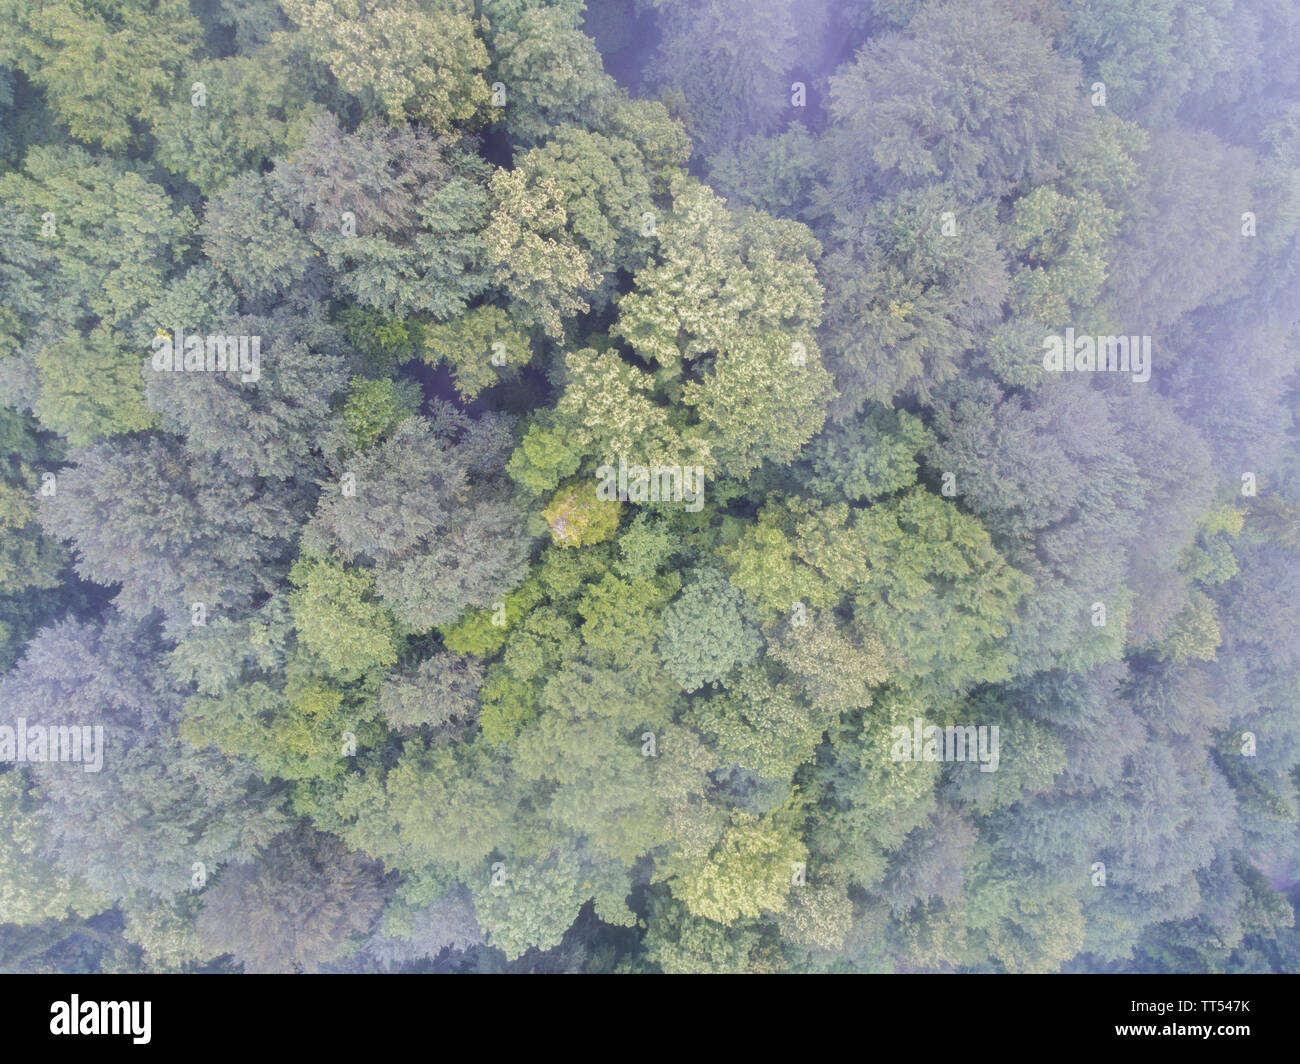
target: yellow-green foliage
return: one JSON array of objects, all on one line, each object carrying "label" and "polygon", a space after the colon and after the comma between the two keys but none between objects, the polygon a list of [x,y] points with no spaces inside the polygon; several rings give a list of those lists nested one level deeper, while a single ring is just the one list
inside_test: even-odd
[{"label": "yellow-green foliage", "polygon": [[579,547],[602,542],[613,537],[617,530],[622,506],[618,501],[605,501],[598,498],[595,481],[581,481],[560,488],[553,497],[550,506],[541,512],[551,530],[553,541],[559,547]]}]

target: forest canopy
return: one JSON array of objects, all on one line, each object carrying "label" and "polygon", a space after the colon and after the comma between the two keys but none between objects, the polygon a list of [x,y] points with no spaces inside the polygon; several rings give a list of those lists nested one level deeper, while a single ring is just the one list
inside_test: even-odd
[{"label": "forest canopy", "polygon": [[1244,972],[1300,968],[1300,305],[1300,10],[1287,0],[476,0],[0,0],[0,828],[0,970],[74,972]]}]

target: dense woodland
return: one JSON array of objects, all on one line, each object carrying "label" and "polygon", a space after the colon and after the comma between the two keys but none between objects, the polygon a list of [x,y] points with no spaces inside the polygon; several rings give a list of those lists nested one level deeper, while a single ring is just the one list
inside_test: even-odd
[{"label": "dense woodland", "polygon": [[[0,967],[8,971],[811,972],[1297,971],[1300,958],[1300,450],[1300,7],[1281,0],[0,0],[0,574],[0,722],[103,727],[103,771],[34,756],[0,765]],[[1066,333],[1150,337],[1150,376],[1046,369],[1044,339]],[[999,764],[897,758],[895,734],[918,721],[999,728]],[[259,340],[258,366],[157,368],[178,331]],[[698,471],[695,497],[604,490],[619,465]]]}]

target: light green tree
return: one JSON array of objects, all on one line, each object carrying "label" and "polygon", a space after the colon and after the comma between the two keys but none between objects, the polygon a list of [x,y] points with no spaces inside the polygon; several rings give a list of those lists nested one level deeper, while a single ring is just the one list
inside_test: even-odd
[{"label": "light green tree", "polygon": [[201,41],[200,25],[185,0],[119,0],[113,3],[95,4],[69,0],[34,7],[14,0],[0,2],[0,19],[10,30],[0,48],[0,64],[23,70],[47,95],[54,112],[75,138],[111,150],[124,148],[134,139],[139,121],[147,118],[171,96],[177,72]]},{"label": "light green tree", "polygon": [[109,907],[109,899],[93,891],[78,877],[52,866],[42,854],[46,831],[39,795],[32,790],[20,770],[0,774],[0,872],[0,923],[26,925],[77,915],[88,917]]},{"label": "light green tree", "polygon": [[374,577],[365,570],[350,568],[326,558],[302,557],[288,574],[294,589],[288,598],[298,636],[306,648],[320,657],[328,669],[343,679],[354,679],[373,668],[390,666],[398,660],[397,635],[394,623],[374,595]]},{"label": "light green tree", "polygon": [[591,309],[584,296],[599,285],[602,277],[593,271],[585,254],[567,230],[563,191],[551,178],[543,177],[531,181],[522,170],[494,171],[489,183],[492,204],[491,217],[484,236],[495,281],[512,299],[512,310],[524,326],[538,325],[551,339],[564,338],[564,320]]},{"label": "light green tree", "polygon": [[702,863],[685,871],[673,886],[674,892],[694,915],[728,926],[744,918],[755,918],[764,912],[780,913],[785,909],[791,888],[792,864],[807,861],[807,851],[794,832],[775,815],[762,818],[738,810],[733,812],[721,839]]},{"label": "light green tree", "polygon": [[366,108],[380,110],[391,122],[414,119],[439,132],[472,123],[488,100],[489,90],[483,74],[490,60],[479,34],[481,26],[468,0],[422,0],[418,3],[401,3],[394,0],[285,0],[284,11],[297,23],[311,53],[331,70],[344,90],[357,96]]}]

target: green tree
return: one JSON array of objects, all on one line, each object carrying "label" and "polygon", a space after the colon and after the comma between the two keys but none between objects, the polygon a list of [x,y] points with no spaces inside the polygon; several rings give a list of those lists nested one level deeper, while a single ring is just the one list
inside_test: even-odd
[{"label": "green tree", "polygon": [[505,837],[519,797],[501,762],[488,755],[480,743],[459,751],[444,745],[428,745],[418,741],[405,744],[395,764],[385,773],[375,766],[365,773],[347,773],[333,805],[338,822],[336,833],[349,845],[385,862],[386,867],[415,872],[435,863],[457,871],[469,883],[470,877],[488,873],[483,863]]},{"label": "green tree", "polygon": [[562,486],[542,514],[550,529],[554,543],[561,547],[579,547],[608,540],[616,534],[622,507],[617,501],[603,500],[598,497],[596,485],[590,481],[582,481],[575,485]]},{"label": "green tree", "polygon": [[562,188],[550,177],[535,177],[532,181],[524,170],[496,170],[488,183],[492,200],[491,218],[484,235],[495,284],[505,291],[522,326],[538,326],[554,341],[565,337],[563,320],[591,309],[584,296],[601,284],[601,276],[592,269],[586,255],[566,228],[567,219]]},{"label": "green tree", "polygon": [[752,661],[762,646],[757,629],[746,619],[741,597],[717,569],[705,569],[696,572],[679,597],[664,610],[663,633],[659,651],[667,670],[686,692],[724,680],[733,669]]},{"label": "green tree", "polygon": [[810,702],[819,709],[839,713],[871,704],[871,689],[887,681],[890,675],[888,657],[883,643],[874,631],[847,632],[831,611],[807,614],[786,624],[777,639],[768,643],[767,653],[797,678]]},{"label": "green tree", "polygon": [[73,445],[84,446],[102,438],[150,429],[158,420],[149,410],[142,394],[139,352],[111,329],[100,325],[84,336],[72,331],[40,346],[32,356],[41,392],[31,410],[47,429],[61,434]]},{"label": "green tree", "polygon": [[675,892],[694,915],[728,926],[744,917],[755,918],[765,911],[779,913],[785,909],[790,891],[791,865],[806,859],[807,853],[801,842],[778,817],[758,818],[741,811],[734,811],[720,841],[702,864],[684,873],[674,884]]},{"label": "green tree", "polygon": [[347,348],[341,333],[324,319],[321,308],[305,300],[280,304],[268,315],[248,315],[212,323],[221,336],[248,337],[248,361],[242,348],[226,372],[166,372],[145,364],[145,394],[151,408],[161,414],[164,425],[184,435],[186,449],[202,462],[218,461],[241,476],[305,479],[321,472],[318,436],[335,397],[345,390],[348,380]]},{"label": "green tree", "polygon": [[346,690],[306,672],[301,662],[291,661],[287,683],[256,681],[232,687],[218,695],[199,695],[186,701],[186,716],[179,731],[185,741],[196,748],[215,747],[228,756],[250,760],[265,779],[309,780],[335,777],[344,771],[351,750],[379,745],[385,733],[377,723],[374,704],[357,698],[357,692]]},{"label": "green tree", "polygon": [[631,273],[645,264],[654,242],[646,233],[656,210],[648,162],[631,141],[573,127],[561,127],[540,146],[524,154],[517,164],[533,183],[547,178],[558,186],[563,197],[567,227],[595,273],[605,278],[596,303],[607,303],[619,271]]},{"label": "green tree", "polygon": [[323,661],[328,670],[343,679],[354,679],[371,669],[395,664],[398,656],[397,632],[393,622],[381,604],[374,599],[374,577],[364,570],[352,569],[327,559],[305,557],[297,560],[288,576],[295,589],[288,597],[295,627],[304,646]]},{"label": "green tree", "polygon": [[917,457],[934,439],[922,421],[905,411],[871,405],[865,413],[848,422],[831,424],[810,443],[806,457],[812,467],[812,475],[807,482],[810,490],[823,498],[842,498],[855,502],[871,500],[909,487],[916,482],[920,467]]},{"label": "green tree", "polygon": [[19,770],[0,774],[0,826],[0,852],[4,857],[0,879],[0,923],[26,925],[77,915],[88,917],[107,908],[108,900],[95,894],[78,878],[49,865],[42,851],[47,832],[42,805]]},{"label": "green tree", "polygon": [[113,602],[126,615],[140,620],[160,610],[166,630],[175,636],[193,629],[195,603],[202,605],[203,620],[238,614],[284,579],[291,553],[291,540],[306,497],[302,486],[290,482],[268,483],[188,460],[176,442],[158,436],[74,450],[68,455],[74,465],[59,472],[55,494],[42,498],[42,524],[50,534],[72,542],[79,575],[107,586],[120,585]]},{"label": "green tree", "polygon": [[1054,53],[1048,33],[993,0],[961,0],[923,5],[902,32],[882,34],[866,43],[847,70],[830,78],[832,187],[838,208],[849,213],[865,207],[872,190],[896,191],[938,180],[946,181],[964,201],[1001,196],[1028,176],[1066,157],[1080,136],[1085,106],[1080,87],[1081,63]]},{"label": "green tree", "polygon": [[112,150],[125,148],[135,137],[140,123],[169,98],[179,68],[200,43],[200,27],[184,0],[124,0],[102,4],[66,0],[32,9],[21,3],[7,2],[0,8],[5,24],[13,29],[0,50],[0,64],[20,69],[46,92],[53,111],[76,138]]},{"label": "green tree", "polygon": [[672,182],[673,209],[657,226],[659,250],[649,265],[636,274],[634,289],[619,302],[619,320],[612,332],[627,342],[641,359],[657,365],[656,382],[669,398],[696,409],[701,435],[708,438],[723,473],[741,478],[766,459],[787,463],[821,426],[824,405],[832,394],[830,377],[822,367],[812,332],[820,320],[821,291],[813,263],[821,249],[803,225],[750,212],[734,218],[707,188],[682,176]]},{"label": "green tree", "polygon": [[988,200],[966,207],[948,185],[905,192],[869,207],[866,223],[850,233],[848,241],[826,258],[827,310],[822,336],[840,395],[833,412],[842,421],[863,409],[867,399],[888,405],[899,392],[929,402],[936,385],[959,374],[964,354],[984,329],[1000,320],[1010,286],[1005,253],[997,246],[993,204]]},{"label": "green tree", "polygon": [[364,578],[372,580],[382,601],[402,623],[420,631],[453,621],[466,606],[484,607],[515,585],[525,572],[531,539],[519,529],[524,520],[508,484],[500,474],[505,455],[514,438],[506,419],[492,415],[475,422],[443,404],[434,409],[434,419],[408,418],[397,425],[389,439],[350,461],[334,481],[326,485],[306,534],[313,549],[334,551],[345,560],[359,559],[375,566]]},{"label": "green tree", "polygon": [[277,838],[275,846],[261,862],[229,866],[205,895],[197,929],[205,947],[214,953],[229,954],[249,973],[314,972],[340,955],[350,941],[368,932],[382,907],[383,893],[377,868],[330,837],[313,832],[299,832]]},{"label": "green tree", "polygon": [[613,79],[604,71],[601,57],[592,40],[579,29],[579,16],[575,8],[556,5],[525,5],[519,12],[495,19],[491,45],[498,84],[505,87],[504,121],[513,140],[525,145],[536,145],[560,126],[570,123],[598,128],[619,100]]},{"label": "green tree", "polygon": [[515,373],[520,366],[528,364],[534,352],[530,337],[515,324],[505,310],[493,304],[483,304],[447,322],[427,327],[424,331],[425,345],[424,356],[430,364],[443,363],[451,369],[457,391],[463,400],[472,401],[484,389]]},{"label": "green tree", "polygon": [[770,949],[770,944],[764,942],[763,925],[757,921],[737,921],[724,925],[693,914],[684,903],[665,893],[655,895],[651,903],[648,929],[644,939],[646,960],[665,974],[732,974],[771,971],[770,961],[764,957],[765,947]]},{"label": "green tree", "polygon": [[724,763],[735,763],[745,770],[775,781],[787,782],[800,766],[811,761],[832,713],[804,701],[792,685],[773,680],[761,664],[747,666],[728,683],[724,692],[694,704],[690,720],[710,739]]},{"label": "green tree", "polygon": [[273,198],[296,224],[330,268],[334,289],[339,296],[402,317],[418,312],[444,319],[458,314],[487,287],[489,263],[485,261],[486,165],[453,137],[442,137],[412,126],[389,127],[377,121],[364,122],[354,133],[343,133],[335,116],[322,114],[306,128],[302,146],[278,161],[266,180]]},{"label": "green tree", "polygon": [[21,661],[0,683],[0,706],[7,720],[26,715],[40,705],[42,724],[102,727],[103,765],[98,772],[70,771],[68,763],[40,762],[29,766],[40,796],[46,833],[43,847],[55,857],[58,867],[97,894],[119,899],[140,890],[165,899],[190,891],[197,871],[212,876],[225,862],[252,859],[286,826],[282,798],[261,785],[247,762],[185,747],[177,732],[182,700],[163,671],[156,626],[135,624],[112,612],[105,623],[88,625],[66,620],[43,630],[29,644]]},{"label": "green tree", "polygon": [[390,675],[380,688],[378,704],[379,712],[393,730],[412,729],[423,726],[443,729],[448,735],[455,735],[477,716],[477,695],[485,677],[483,667],[476,658],[447,651],[441,651],[421,661],[416,667]]},{"label": "green tree", "polygon": [[952,691],[970,683],[1006,679],[1013,660],[1003,642],[1019,601],[1031,587],[1028,577],[1007,565],[977,521],[936,496],[914,489],[894,503],[869,509],[856,524],[854,542],[864,548],[867,569],[855,592],[854,619],[875,628],[899,663],[898,679],[925,679],[930,686]]},{"label": "green tree", "polygon": [[420,399],[418,388],[411,382],[395,382],[386,378],[373,379],[353,377],[343,408],[343,419],[354,447],[360,452],[366,451],[392,432],[401,422],[418,414]]},{"label": "green tree", "polygon": [[207,200],[200,230],[204,255],[243,296],[250,297],[270,297],[279,294],[319,272],[318,253],[274,200],[264,177],[257,173],[243,172],[234,176]]},{"label": "green tree", "polygon": [[[1240,279],[1245,267],[1246,241],[1242,239],[1242,204],[1249,201],[1252,161],[1248,154],[1229,146],[1207,131],[1193,132],[1174,129],[1153,136],[1142,159],[1141,182],[1113,248],[1104,293],[1116,321],[1141,324],[1134,331],[1149,331],[1202,304],[1212,293]],[[1175,157],[1189,160],[1185,166],[1174,166]]]},{"label": "green tree", "polygon": [[[175,207],[164,190],[116,160],[95,157],[78,147],[35,147],[24,158],[23,170],[0,175],[0,201],[20,213],[9,216],[16,244],[5,252],[7,281],[18,283],[10,313],[19,315],[12,325],[26,341],[19,357],[33,379],[20,405],[38,409],[50,428],[89,444],[94,438],[147,428],[152,421],[142,403],[142,369],[157,322],[148,322],[148,307],[185,253],[194,218],[188,207]],[[39,310],[40,326],[29,316]]]},{"label": "green tree", "polygon": [[267,159],[300,142],[306,126],[316,113],[300,68],[287,48],[266,48],[254,54],[205,60],[188,67],[181,81],[182,92],[152,120],[157,160],[210,195],[232,177],[258,170]]},{"label": "green tree", "polygon": [[464,0],[426,0],[412,5],[388,0],[284,0],[284,11],[297,25],[312,55],[329,67],[343,89],[357,97],[367,110],[378,110],[395,124],[405,119],[416,120],[438,131],[471,123],[488,100],[489,91],[482,74],[490,62],[472,5]]}]

